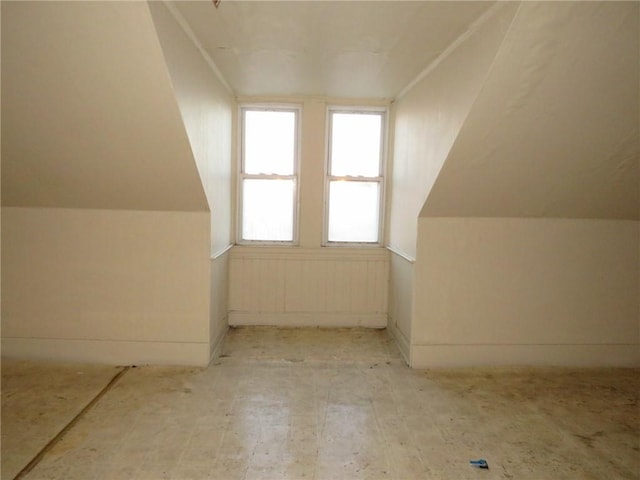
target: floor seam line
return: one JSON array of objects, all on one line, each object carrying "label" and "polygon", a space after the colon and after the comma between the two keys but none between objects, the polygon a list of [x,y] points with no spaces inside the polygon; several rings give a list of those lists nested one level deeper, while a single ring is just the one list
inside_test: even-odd
[{"label": "floor seam line", "polygon": [[131,367],[126,365],[117,373],[113,377],[101,391],[77,414],[71,419],[67,425],[50,440],[32,459],[25,467],[20,470],[13,480],[20,480],[34,469],[51,449],[85,416],[95,405],[118,381]]}]

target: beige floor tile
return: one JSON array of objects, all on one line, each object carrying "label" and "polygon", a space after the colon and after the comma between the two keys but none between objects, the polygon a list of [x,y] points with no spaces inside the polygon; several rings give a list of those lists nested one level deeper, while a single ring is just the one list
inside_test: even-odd
[{"label": "beige floor tile", "polygon": [[[640,369],[467,369],[417,371],[406,368],[386,332],[360,329],[286,329],[259,327],[231,329],[220,356],[209,368],[143,367],[130,369],[106,395],[47,454],[26,479],[151,480],[350,479],[514,479],[640,479]],[[45,391],[65,398],[51,400],[54,412],[71,398],[86,398],[78,392],[60,393],[59,384],[73,387],[74,371],[61,366],[61,381],[53,378],[58,365],[3,363],[3,378],[12,379],[2,391],[2,457],[3,478],[8,478],[31,458],[29,446],[43,441],[37,414],[42,411],[32,393]],[[104,387],[115,370],[109,368],[80,376],[94,393]],[[469,466],[469,459],[486,458],[491,469],[479,470]],[[88,373],[91,367],[72,367]]]},{"label": "beige floor tile", "polygon": [[171,480],[211,480],[213,477],[211,466],[195,465],[177,465],[172,471]]},{"label": "beige floor tile", "polygon": [[391,467],[386,463],[384,459],[376,455],[349,455],[327,456],[319,455],[316,467],[316,480],[340,479],[347,480],[353,479],[364,480],[391,479],[392,471]]},{"label": "beige floor tile", "polygon": [[[139,465],[123,464],[109,464],[111,465],[96,466],[93,470],[95,480],[111,480],[134,479],[139,469]],[[66,477],[59,477],[55,480],[62,480]],[[30,480],[32,478],[26,477]]]},{"label": "beige floor tile", "polygon": [[120,369],[104,366],[69,364],[56,364],[8,359],[2,359],[1,369],[2,377],[2,393],[1,412],[2,438],[1,467],[3,478],[12,478],[105,387]]},{"label": "beige floor tile", "polygon": [[277,455],[266,453],[256,453],[251,459],[246,475],[245,480],[276,480],[314,479],[315,467],[316,455],[309,456],[299,455],[285,452]]}]

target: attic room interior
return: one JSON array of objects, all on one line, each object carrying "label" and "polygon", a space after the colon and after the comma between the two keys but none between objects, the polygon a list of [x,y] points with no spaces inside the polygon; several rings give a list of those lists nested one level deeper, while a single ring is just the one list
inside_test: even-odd
[{"label": "attic room interior", "polygon": [[640,2],[341,1],[5,1],[1,1],[1,479],[194,479],[619,479],[640,479]]}]

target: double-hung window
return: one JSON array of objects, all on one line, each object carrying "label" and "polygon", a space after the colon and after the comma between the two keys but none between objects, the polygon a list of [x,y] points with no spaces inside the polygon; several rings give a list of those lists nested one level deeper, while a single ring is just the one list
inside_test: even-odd
[{"label": "double-hung window", "polygon": [[240,110],[241,122],[241,156],[239,182],[239,235],[240,243],[273,243],[292,244],[297,241],[298,156],[300,108],[293,106],[242,106]]},{"label": "double-hung window", "polygon": [[382,241],[382,221],[384,157],[385,109],[347,109],[331,106],[328,111],[328,154],[325,196],[327,205],[325,216],[325,237],[324,241],[325,245],[356,244],[381,245]]}]

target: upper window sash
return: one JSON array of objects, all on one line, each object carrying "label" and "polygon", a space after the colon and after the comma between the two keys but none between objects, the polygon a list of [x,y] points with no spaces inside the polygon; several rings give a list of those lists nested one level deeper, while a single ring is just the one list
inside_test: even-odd
[{"label": "upper window sash", "polygon": [[[371,178],[382,177],[383,167],[383,162],[385,122],[385,110],[348,110],[329,108],[328,135],[328,175],[335,177],[364,177]],[[377,136],[376,142],[355,145],[350,141],[354,136],[367,137]]]},{"label": "upper window sash", "polygon": [[[301,106],[286,104],[244,104],[239,106],[239,149],[237,203],[237,232],[239,244],[294,245],[298,242],[298,215],[299,183],[298,179],[299,165],[300,127]],[[245,210],[243,200],[245,193],[245,182],[251,180],[276,180],[289,181],[292,187],[291,239],[284,240],[264,239],[248,239],[243,227]],[[259,118],[261,112],[289,113],[293,114],[293,136],[292,143],[284,148],[280,146],[274,146],[271,138],[265,137],[264,141],[260,142],[260,135],[264,134],[260,128],[263,119]],[[268,150],[263,148],[253,149],[251,145],[247,145],[247,133],[260,144]],[[247,115],[256,114],[252,120],[256,120],[247,125]],[[261,166],[259,159],[264,160],[264,154],[268,155],[265,164]],[[269,122],[270,130],[274,125],[272,116]],[[276,123],[276,134],[279,127]]]},{"label": "upper window sash", "polygon": [[[241,122],[240,163],[241,173],[251,175],[281,175],[296,176],[298,171],[299,127],[300,108],[289,106],[285,107],[263,106],[241,106]],[[262,114],[275,113],[292,114],[293,120],[294,137],[291,145],[281,146],[267,138],[268,133],[275,134],[282,133],[288,125],[288,118],[277,119],[275,123],[273,117],[269,118],[265,115],[261,118]],[[263,150],[258,151],[252,146],[247,147],[247,129],[256,141],[262,143]],[[264,158],[268,159],[264,170],[260,170],[256,157]],[[247,126],[247,114],[255,116]],[[262,134],[266,138],[261,138]]]},{"label": "upper window sash", "polygon": [[[325,180],[325,209],[323,235],[323,245],[334,246],[381,246],[383,241],[384,198],[386,149],[387,131],[387,108],[381,107],[330,106],[327,110],[327,146]],[[348,240],[340,241],[330,240],[330,233],[331,185],[336,185],[336,182],[358,182],[378,184],[378,194],[376,206],[377,241]],[[361,168],[346,167],[342,165],[336,165],[335,155],[340,146],[336,145],[335,130],[337,124],[336,119],[342,120],[339,114],[371,115],[374,120],[375,130],[379,141],[367,153],[369,160],[373,159],[376,163],[367,165],[365,161]],[[370,130],[373,125],[369,125]],[[347,152],[350,147],[346,147]]]}]

